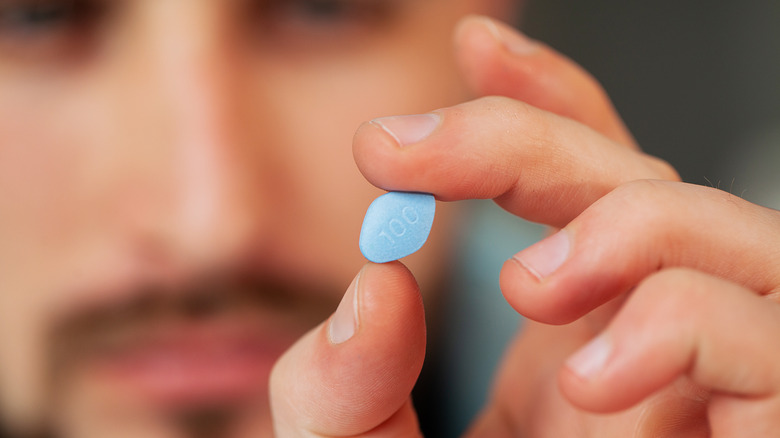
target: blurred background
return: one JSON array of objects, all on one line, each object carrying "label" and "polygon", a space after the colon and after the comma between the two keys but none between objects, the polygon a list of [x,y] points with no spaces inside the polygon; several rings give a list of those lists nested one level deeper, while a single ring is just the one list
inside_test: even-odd
[{"label": "blurred background", "polygon": [[[585,67],[603,84],[621,115],[643,149],[672,163],[686,182],[717,187],[761,205],[780,209],[780,0],[707,1],[687,0],[642,2],[621,0],[529,0],[520,28],[527,34],[552,46]],[[476,231],[465,235],[461,244],[469,258],[460,261],[447,327],[452,336],[443,345],[449,381],[464,382],[460,386],[445,388],[446,424],[454,425],[446,436],[458,436],[483,404],[490,385],[490,376],[520,320],[503,300],[498,287],[498,273],[503,262],[520,249],[541,238],[542,228],[513,218],[489,202],[476,202],[468,225]]]},{"label": "blurred background", "polygon": [[[701,0],[637,2],[614,0],[573,1],[569,0],[530,0],[522,26],[524,31],[558,49],[580,63],[600,80],[612,98],[619,112],[644,149],[671,162],[688,182],[714,185],[751,200],[759,201],[769,197],[761,192],[777,190],[780,141],[776,135],[780,122],[780,4],[777,0],[705,1]],[[770,175],[756,176],[757,169],[745,164],[766,164],[772,171]],[[774,160],[768,160],[767,154],[773,154]]]}]

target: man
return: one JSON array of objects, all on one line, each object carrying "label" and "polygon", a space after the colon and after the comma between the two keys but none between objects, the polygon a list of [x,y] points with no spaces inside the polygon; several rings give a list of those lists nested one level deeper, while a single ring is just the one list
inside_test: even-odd
[{"label": "man", "polygon": [[[3,423],[21,432],[43,426],[68,436],[176,436],[186,429],[217,428],[258,436],[269,430],[267,380],[272,364],[285,349],[334,310],[355,271],[365,262],[356,245],[362,217],[370,201],[382,192],[362,178],[351,155],[351,140],[361,121],[385,115],[425,111],[467,99],[450,44],[456,20],[470,11],[508,16],[512,5],[495,2],[320,0],[229,1],[149,0],[105,1],[2,1],[0,25],[1,186],[0,375]],[[446,252],[450,231],[447,207],[440,207],[435,231],[424,251],[408,260],[425,289],[434,289],[446,260],[436,255]]]},{"label": "man", "polygon": [[[432,192],[440,201],[491,197],[513,214],[564,229],[506,263],[501,286],[511,306],[530,318],[562,327],[533,324],[510,348],[492,400],[472,431],[480,435],[576,436],[577,432],[626,437],[626,430],[714,430],[724,434],[750,426],[769,429],[776,420],[778,374],[770,365],[780,354],[771,337],[779,321],[777,304],[760,296],[778,288],[774,257],[777,215],[719,193],[674,182],[676,175],[666,164],[640,153],[598,85],[570,61],[494,21],[464,15],[513,16],[510,1],[298,0],[243,1],[129,0],[21,0],[2,4],[0,83],[0,300],[0,381],[3,421],[15,433],[91,437],[266,436],[410,435],[418,431],[409,396],[424,358],[425,328],[418,290],[435,291],[447,262],[456,204],[440,204],[433,235],[424,249],[401,264],[365,265],[355,245],[363,211],[381,189]],[[554,378],[563,361],[615,318],[611,326],[561,370],[559,393]],[[578,410],[619,411],[646,400],[614,417],[595,416]],[[472,96],[505,95],[467,102]]]}]

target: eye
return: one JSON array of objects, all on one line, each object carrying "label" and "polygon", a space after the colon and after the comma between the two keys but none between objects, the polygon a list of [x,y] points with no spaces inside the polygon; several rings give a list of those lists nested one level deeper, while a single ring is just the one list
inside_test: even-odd
[{"label": "eye", "polygon": [[329,21],[340,20],[348,17],[356,12],[354,2],[342,0],[299,0],[288,2],[288,13],[295,14],[304,19]]},{"label": "eye", "polygon": [[41,32],[85,23],[97,10],[97,5],[93,2],[78,0],[21,0],[9,2],[4,2],[0,7],[0,29],[5,32],[30,33]]},{"label": "eye", "polygon": [[343,20],[375,19],[386,13],[390,2],[386,0],[270,0],[265,3],[280,16],[286,14],[291,18],[314,21],[329,22],[337,22]]},{"label": "eye", "polygon": [[403,2],[396,0],[261,0],[256,4],[255,15],[255,23],[262,37],[275,44],[283,43],[304,43],[321,47],[328,44],[345,43],[347,39],[376,32],[381,26],[391,21]]},{"label": "eye", "polygon": [[99,17],[104,10],[103,4],[96,0],[7,0],[0,3],[0,48],[7,55],[35,60],[54,58],[70,55],[74,50],[84,48],[94,30]]}]

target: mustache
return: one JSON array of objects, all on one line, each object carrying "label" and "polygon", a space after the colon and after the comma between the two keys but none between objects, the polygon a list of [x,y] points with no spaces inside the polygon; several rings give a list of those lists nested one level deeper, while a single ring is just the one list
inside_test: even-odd
[{"label": "mustache", "polygon": [[333,286],[292,279],[283,279],[249,273],[218,273],[194,279],[177,287],[155,283],[144,284],[122,295],[122,300],[85,309],[70,315],[53,326],[50,338],[54,347],[55,357],[68,357],[77,352],[92,349],[119,337],[125,332],[133,332],[161,321],[179,320],[190,322],[206,322],[240,314],[274,314],[311,328],[321,322],[335,310],[342,293]]}]

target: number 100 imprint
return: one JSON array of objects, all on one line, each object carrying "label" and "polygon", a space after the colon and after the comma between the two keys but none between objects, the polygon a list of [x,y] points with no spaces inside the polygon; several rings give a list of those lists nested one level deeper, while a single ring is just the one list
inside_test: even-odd
[{"label": "number 100 imprint", "polygon": [[383,263],[399,259],[415,252],[421,248],[427,239],[432,226],[435,210],[435,199],[431,194],[402,192],[389,192],[379,197],[372,202],[367,211],[362,226],[359,242],[360,250],[367,259],[376,263]]}]

